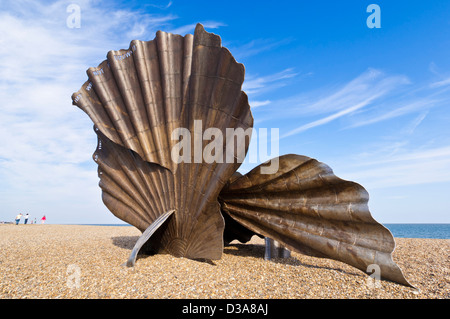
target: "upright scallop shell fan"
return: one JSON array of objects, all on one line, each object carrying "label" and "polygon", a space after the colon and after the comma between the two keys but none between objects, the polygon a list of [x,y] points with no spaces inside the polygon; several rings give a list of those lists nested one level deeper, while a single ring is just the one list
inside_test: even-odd
[{"label": "upright scallop shell fan", "polygon": [[87,70],[89,80],[72,97],[73,103],[86,112],[93,121],[99,144],[93,156],[97,163],[103,201],[112,213],[143,232],[131,254],[128,264],[134,265],[137,252],[143,247],[154,252],[167,252],[179,257],[217,259],[221,257],[224,243],[235,238],[245,242],[254,234],[270,237],[279,241],[295,251],[342,261],[365,271],[369,264],[378,264],[381,269],[381,277],[409,285],[391,256],[395,243],[391,233],[372,218],[367,206],[368,194],[360,185],[337,178],[328,166],[301,155],[287,155],[279,158],[279,171],[273,174],[260,174],[259,166],[246,175],[235,174],[247,151],[250,137],[225,139],[228,129],[245,131],[254,125],[246,94],[241,89],[244,78],[244,67],[235,60],[227,49],[222,47],[220,37],[208,33],[198,24],[193,35],[182,36],[158,31],[153,41],[132,41],[128,50],[109,51],[106,60],[97,67]]},{"label": "upright scallop shell fan", "polygon": [[[224,136],[227,128],[240,128],[244,130],[252,127],[253,121],[247,97],[241,88],[244,78],[244,67],[235,60],[227,49],[222,47],[220,37],[206,32],[201,25],[197,25],[194,36],[190,35],[182,36],[158,31],[153,41],[132,41],[128,50],[110,51],[106,60],[96,68],[90,68],[87,72],[89,79],[72,97],[75,104],[88,114],[94,123],[100,141],[94,157],[99,165],[100,184],[104,203],[116,216],[144,231],[161,216],[168,218],[163,230],[152,237],[152,250],[167,251],[177,256],[196,258],[220,259],[223,249],[223,234],[224,222],[217,199],[220,190],[240,165],[241,160],[213,161],[194,151],[177,148],[182,128],[192,134],[191,143],[202,151],[208,143],[207,136],[212,140],[218,128]],[[226,153],[227,147],[234,149],[240,145],[216,139],[214,151]],[[179,158],[172,156],[173,150],[179,150]],[[246,152],[250,140],[246,139],[243,146]],[[174,212],[169,216],[164,214]]]}]

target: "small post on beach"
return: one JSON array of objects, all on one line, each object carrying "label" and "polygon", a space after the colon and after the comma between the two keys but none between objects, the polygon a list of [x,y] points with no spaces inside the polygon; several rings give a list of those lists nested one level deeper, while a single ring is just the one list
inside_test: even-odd
[{"label": "small post on beach", "polygon": [[280,244],[279,242],[267,237],[265,237],[265,254],[264,259],[266,260],[270,260],[273,258],[289,258],[291,254],[289,250]]},{"label": "small post on beach", "polygon": [[273,245],[274,240],[267,237],[265,237],[265,254],[264,259],[266,260],[270,260],[272,255],[271,252],[271,248]]}]

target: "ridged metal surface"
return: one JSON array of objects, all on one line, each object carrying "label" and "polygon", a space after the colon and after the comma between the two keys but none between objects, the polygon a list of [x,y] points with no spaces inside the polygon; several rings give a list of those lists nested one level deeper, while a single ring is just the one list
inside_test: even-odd
[{"label": "ridged metal surface", "polygon": [[142,247],[143,246],[147,243],[150,238],[164,223],[164,222],[176,211],[172,210],[170,211],[165,213],[157,218],[143,233],[136,243],[131,253],[129,258],[126,263],[125,266],[130,267],[134,267],[137,256]]},{"label": "ridged metal surface", "polygon": [[[238,160],[208,163],[202,159],[198,164],[193,150],[190,162],[177,164],[171,157],[171,151],[179,141],[170,139],[175,128],[186,128],[193,136],[201,136],[209,128],[218,128],[226,137],[226,128],[241,128],[245,130],[254,124],[246,94],[241,91],[245,71],[243,65],[236,62],[228,50],[222,47],[220,37],[206,32],[201,25],[197,25],[194,35],[181,36],[159,31],[153,41],[132,41],[128,50],[110,51],[105,61],[95,68],[90,68],[87,72],[89,79],[72,97],[74,103],[89,115],[98,131],[100,149],[93,155],[99,164],[100,185],[103,191],[103,201],[115,215],[143,231],[162,214],[174,208],[175,214],[170,219],[158,242],[154,241],[157,251],[167,251],[177,256],[196,258],[220,259],[223,249],[223,233],[224,223],[217,199],[220,190],[240,165]],[[201,131],[195,125],[194,120],[201,120]],[[211,141],[203,140],[201,150]],[[225,155],[227,146],[224,139],[222,147]],[[245,143],[245,153],[248,147],[249,139]]]},{"label": "ridged metal surface", "polygon": [[[290,155],[279,157],[279,171],[271,175],[261,174],[259,166],[244,176],[236,173],[243,158],[219,162],[196,158],[197,152],[192,149],[190,161],[178,163],[172,159],[171,152],[179,141],[170,137],[176,128],[186,129],[191,135],[191,146],[199,137],[202,151],[211,141],[203,139],[205,131],[210,128],[219,129],[224,137],[228,128],[245,130],[253,126],[253,119],[246,94],[241,89],[244,79],[244,66],[236,62],[228,50],[222,47],[220,37],[207,32],[198,24],[193,35],[182,36],[158,31],[153,41],[132,41],[128,50],[109,51],[106,60],[98,66],[87,71],[89,79],[72,97],[73,103],[87,113],[93,122],[99,144],[93,156],[97,163],[103,202],[114,215],[144,232],[144,236],[130,258],[134,258],[140,248],[153,252],[167,252],[176,256],[191,258],[220,259],[225,244],[236,238],[245,242],[255,234],[271,238],[298,252],[339,260],[365,271],[369,265],[375,264],[381,267],[381,277],[409,285],[392,258],[395,242],[389,231],[373,219],[368,209],[368,195],[362,186],[336,177],[328,166],[304,156]],[[221,145],[225,155],[230,149],[225,138]],[[247,153],[249,138],[241,141]],[[166,220],[162,215],[174,211]],[[147,242],[143,244],[149,233],[153,233]],[[201,129],[195,124],[201,121]]]},{"label": "ridged metal surface", "polygon": [[374,264],[380,266],[380,277],[404,284],[409,285],[399,268],[392,259],[392,253],[395,247],[395,242],[391,233],[371,216],[368,206],[369,195],[361,185],[338,178],[328,166],[309,157],[297,155],[287,155],[279,157],[279,169],[277,173],[268,175],[260,173],[260,167],[257,167],[247,174],[231,181],[220,193],[222,211],[255,233],[277,240],[291,250],[317,257],[324,257],[344,262],[366,272],[369,265]]}]

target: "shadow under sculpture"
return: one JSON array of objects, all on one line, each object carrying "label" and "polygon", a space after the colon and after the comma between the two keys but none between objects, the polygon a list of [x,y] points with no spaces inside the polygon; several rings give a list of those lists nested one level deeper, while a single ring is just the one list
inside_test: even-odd
[{"label": "shadow under sculpture", "polygon": [[[262,164],[244,176],[236,172],[242,162],[242,157],[234,156],[232,161],[212,161],[206,158],[199,161],[193,151],[185,161],[173,161],[172,152],[179,142],[171,134],[181,127],[192,133],[192,145],[210,129],[219,130],[225,137],[227,128],[246,130],[253,127],[253,119],[246,94],[241,90],[245,73],[244,66],[236,61],[228,50],[221,46],[221,37],[205,31],[202,25],[198,24],[193,35],[182,36],[158,31],[153,41],[132,40],[129,49],[108,52],[107,59],[98,66],[87,70],[88,78],[79,91],[72,95],[73,104],[82,109],[93,121],[99,143],[93,157],[97,163],[103,202],[114,215],[143,232],[126,265],[133,266],[139,249],[194,259],[216,260],[221,258],[224,246],[235,239],[245,243],[255,234],[272,238],[291,250],[309,255],[342,261],[366,272],[368,265],[379,265],[381,278],[410,286],[399,268],[392,259],[395,242],[391,233],[372,218],[368,208],[368,194],[361,185],[337,178],[328,166],[308,157],[292,154],[279,157],[279,170],[272,174],[260,174]],[[225,154],[231,148],[235,155],[240,145],[246,155],[250,140],[249,135],[238,141],[216,141]],[[202,150],[211,142],[200,139]],[[201,121],[200,129],[194,122]]]}]

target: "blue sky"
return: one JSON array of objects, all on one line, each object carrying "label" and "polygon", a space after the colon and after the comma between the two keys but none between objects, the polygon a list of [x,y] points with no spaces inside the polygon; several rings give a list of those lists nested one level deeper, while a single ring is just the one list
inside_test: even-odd
[{"label": "blue sky", "polygon": [[[373,216],[381,223],[450,223],[450,2],[446,1],[201,1],[160,1],[0,1],[0,220],[11,221],[18,212],[26,212],[39,219],[45,214],[49,223],[121,223],[102,204],[95,162],[91,158],[97,143],[91,121],[83,112],[71,104],[71,94],[79,89],[86,79],[86,69],[103,61],[108,51],[128,48],[131,39],[152,40],[157,30],[184,34],[193,32],[196,23],[203,23],[206,29],[221,36],[223,44],[247,70],[244,90],[248,93],[256,128],[280,128],[279,154],[295,153],[313,157],[329,165],[339,177],[358,182],[368,190],[370,195],[369,207]],[[381,10],[381,28],[368,28],[366,7],[372,3],[378,4]],[[81,10],[81,28],[68,28],[66,23],[69,4],[77,4]],[[254,167],[255,163],[244,163],[240,170],[244,173]]]}]

